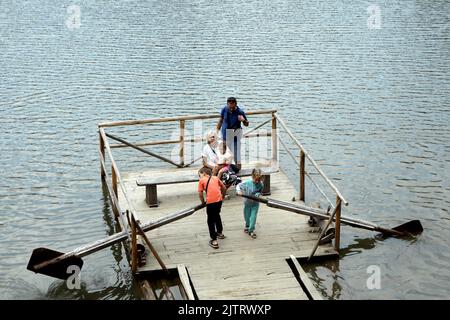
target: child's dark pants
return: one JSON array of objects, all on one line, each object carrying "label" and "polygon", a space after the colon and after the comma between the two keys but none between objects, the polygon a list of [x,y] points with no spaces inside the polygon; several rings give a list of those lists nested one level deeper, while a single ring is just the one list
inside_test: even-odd
[{"label": "child's dark pants", "polygon": [[222,200],[218,202],[207,204],[206,210],[207,212],[207,222],[211,239],[216,240],[217,240],[217,235],[218,233],[222,233],[223,229],[220,213],[222,204]]}]

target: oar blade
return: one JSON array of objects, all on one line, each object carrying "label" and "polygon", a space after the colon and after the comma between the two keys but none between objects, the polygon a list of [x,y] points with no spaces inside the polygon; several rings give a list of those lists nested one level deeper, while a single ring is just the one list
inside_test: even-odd
[{"label": "oar blade", "polygon": [[402,232],[406,232],[412,234],[417,234],[423,232],[423,228],[421,222],[418,220],[413,220],[393,228],[393,230],[394,230]]},{"label": "oar blade", "polygon": [[45,248],[38,248],[33,250],[31,257],[27,266],[27,269],[34,272],[44,274],[53,277],[65,280],[74,273],[68,268],[72,266],[77,266],[81,270],[83,265],[83,261],[80,257],[76,256],[71,256],[57,262],[38,269],[35,269],[37,265],[51,260],[65,254],[60,252]]}]

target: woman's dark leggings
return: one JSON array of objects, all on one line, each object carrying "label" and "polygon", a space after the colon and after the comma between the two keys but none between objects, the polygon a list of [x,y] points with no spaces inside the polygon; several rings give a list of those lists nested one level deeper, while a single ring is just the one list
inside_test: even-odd
[{"label": "woman's dark leggings", "polygon": [[222,233],[223,229],[220,213],[222,204],[222,201],[219,202],[207,204],[206,210],[207,212],[207,222],[211,239],[216,240],[217,240],[217,235],[218,233]]}]

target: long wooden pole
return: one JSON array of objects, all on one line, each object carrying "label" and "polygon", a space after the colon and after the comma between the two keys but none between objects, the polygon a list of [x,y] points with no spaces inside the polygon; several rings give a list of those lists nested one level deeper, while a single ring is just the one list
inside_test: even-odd
[{"label": "long wooden pole", "polygon": [[[340,219],[342,223],[354,227],[373,231],[377,231],[390,236],[404,236],[408,235],[412,232],[416,233],[424,231],[421,227],[420,221],[416,220],[411,221],[391,229],[381,227],[371,222],[347,217],[341,217]],[[290,202],[272,199],[268,198],[264,198],[246,195],[239,195],[243,197],[266,204],[267,206],[279,209],[322,219],[329,219],[329,215],[324,210],[303,205],[296,205]],[[338,218],[336,215],[335,220]]]},{"label": "long wooden pole", "polygon": [[[103,249],[117,243],[127,239],[131,234],[127,231],[122,231],[105,238],[77,248],[60,256],[40,263],[34,266],[34,271],[37,272],[44,267],[55,264],[74,256],[83,257]],[[196,211],[204,208],[207,204],[197,205],[197,206],[164,216],[156,221],[147,223],[141,227],[144,232],[150,231],[172,222],[173,222],[191,215]]]},{"label": "long wooden pole", "polygon": [[[174,117],[162,118],[147,119],[139,120],[134,120],[122,121],[99,123],[98,126],[103,127],[124,126],[131,125],[150,124],[155,123],[170,122],[184,120],[189,120],[212,119],[221,117],[219,114],[208,114],[206,115],[179,116]],[[268,109],[266,110],[257,110],[246,112],[246,115],[273,114],[278,111],[275,109]]]}]

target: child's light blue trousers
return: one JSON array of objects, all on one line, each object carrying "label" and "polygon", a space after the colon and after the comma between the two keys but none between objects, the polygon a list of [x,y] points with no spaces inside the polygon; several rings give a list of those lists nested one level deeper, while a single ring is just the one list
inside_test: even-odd
[{"label": "child's light blue trousers", "polygon": [[244,211],[245,225],[249,232],[253,232],[255,229],[257,215],[259,207],[259,203],[254,204],[250,204],[246,203],[245,205],[244,203]]}]

